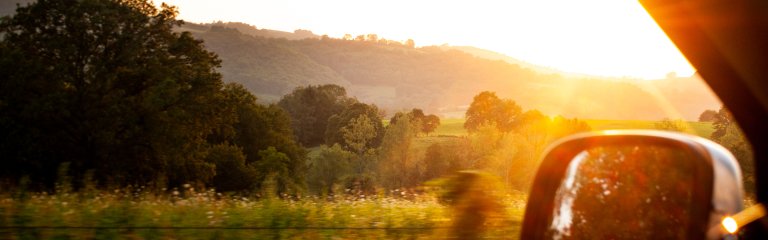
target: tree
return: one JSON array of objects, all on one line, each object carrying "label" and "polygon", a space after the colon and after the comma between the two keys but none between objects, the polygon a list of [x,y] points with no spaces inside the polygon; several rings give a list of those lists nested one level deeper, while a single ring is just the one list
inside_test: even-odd
[{"label": "tree", "polygon": [[713,122],[715,119],[718,112],[709,109],[702,112],[699,117],[699,122]]},{"label": "tree", "polygon": [[440,118],[433,114],[427,115],[424,114],[423,110],[415,108],[406,114],[400,112],[395,114],[390,120],[390,124],[397,123],[398,120],[406,115],[408,115],[411,122],[418,126],[419,132],[427,134],[433,132],[440,124]]},{"label": "tree", "polygon": [[417,184],[418,176],[420,173],[419,165],[415,162],[416,158],[411,150],[415,137],[419,130],[419,126],[418,122],[413,122],[411,114],[398,113],[397,121],[388,125],[382,141],[381,148],[379,152],[379,164],[378,171],[380,184],[387,188],[391,189],[405,187],[409,187]]},{"label": "tree", "polygon": [[359,115],[358,117],[351,120],[348,125],[341,129],[343,136],[344,141],[347,146],[356,154],[361,155],[367,150],[366,147],[370,145],[370,141],[374,139],[377,135],[375,127],[373,123],[369,117],[365,115]]},{"label": "tree", "polygon": [[351,165],[350,163],[354,157],[354,154],[343,149],[337,144],[330,147],[324,145],[320,148],[318,156],[311,159],[310,161],[309,174],[310,184],[317,193],[334,193],[334,185],[339,183],[346,177],[351,176]]},{"label": "tree", "polygon": [[240,148],[236,146],[224,144],[220,144],[212,146],[206,160],[216,165],[216,175],[212,178],[212,183],[216,190],[226,192],[230,191],[251,190],[256,187],[257,179],[257,173],[255,168],[246,164],[245,160],[245,156]]},{"label": "tree", "polygon": [[439,125],[440,127],[440,118],[433,114],[429,114],[431,115],[427,115],[423,120],[422,118],[422,126],[421,131],[426,134],[428,134],[434,131]]},{"label": "tree", "polygon": [[711,139],[718,141],[727,134],[728,128],[732,125],[734,125],[734,121],[732,115],[729,110],[722,106],[721,107],[716,114],[713,122],[713,126],[715,130],[711,135]]},{"label": "tree", "polygon": [[653,124],[656,129],[668,131],[685,132],[688,128],[687,124],[682,120],[673,120],[666,118],[665,118],[660,121]]},{"label": "tree", "polygon": [[409,48],[415,48],[415,41],[412,39],[407,39],[405,42],[405,46],[407,46]]},{"label": "tree", "polygon": [[172,30],[183,22],[176,20],[177,9],[163,4],[160,10],[144,0],[114,1],[103,0],[83,1],[69,0],[53,1],[42,0],[18,8],[14,16],[0,20],[0,107],[0,153],[3,157],[1,175],[12,180],[27,174],[36,182],[52,183],[58,165],[70,162],[69,173],[75,179],[81,179],[87,170],[96,170],[95,179],[102,182],[109,180],[116,183],[144,183],[166,176],[171,184],[209,181],[215,173],[214,165],[204,160],[211,146],[206,140],[213,129],[232,120],[221,106],[221,76],[214,70],[220,63],[215,54],[204,50],[201,41],[196,40],[187,32],[180,33]]},{"label": "tree", "polygon": [[[223,126],[230,129],[219,130],[218,138],[210,141],[231,144],[241,147],[245,157],[245,164],[249,167],[253,167],[257,174],[253,179],[255,187],[261,187],[261,183],[265,181],[268,173],[275,174],[278,191],[283,192],[294,192],[302,188],[306,171],[305,159],[307,153],[294,139],[291,126],[291,120],[286,112],[281,108],[273,104],[266,106],[258,104],[255,96],[239,84],[230,83],[225,85],[223,91],[226,101],[226,105],[236,116],[233,124]],[[262,152],[271,148],[280,154],[284,154],[287,159],[281,160],[284,165],[264,164],[265,158]],[[273,166],[279,166],[281,169],[268,169]]]},{"label": "tree", "polygon": [[496,128],[505,133],[515,129],[517,118],[521,113],[522,109],[512,100],[503,100],[497,97],[494,92],[484,91],[474,97],[473,101],[470,106],[465,115],[466,120],[464,127],[470,132],[475,132],[483,125],[494,125]]},{"label": "tree", "polygon": [[291,117],[293,130],[299,142],[305,146],[316,146],[324,143],[325,133],[328,123],[329,117],[339,114],[350,105],[357,101],[348,97],[345,89],[337,85],[329,84],[327,85],[298,87],[288,94],[282,97],[277,105],[286,110]]},{"label": "tree", "polygon": [[450,163],[446,161],[445,152],[448,149],[444,149],[439,143],[433,143],[427,148],[424,159],[425,165],[425,179],[431,179],[440,177],[446,174],[448,171]]},{"label": "tree", "polygon": [[[303,182],[299,182],[295,181],[295,175],[292,174],[291,164],[291,159],[285,154],[276,150],[275,148],[271,146],[258,152],[260,160],[254,163],[254,167],[257,172],[258,180],[261,180],[260,184],[263,184],[268,181],[275,181],[277,189],[275,189],[276,193],[295,192],[302,187]],[[260,186],[261,190],[271,191],[268,186],[264,186]]]},{"label": "tree", "polygon": [[340,113],[329,118],[325,133],[325,141],[326,145],[340,144],[344,149],[351,150],[351,146],[345,141],[343,128],[347,127],[354,120],[360,118],[360,116],[366,116],[370,121],[372,123],[375,135],[368,141],[364,148],[366,149],[378,147],[381,142],[381,138],[383,137],[384,129],[378,108],[374,105],[370,105],[362,103],[354,103],[346,108]]},{"label": "tree", "polygon": [[714,118],[713,126],[715,129],[710,138],[714,141],[720,144],[726,148],[735,156],[741,167],[744,177],[745,189],[747,193],[754,193],[755,176],[754,175],[754,155],[751,144],[748,142],[741,129],[735,121],[729,110],[722,106],[717,112]]}]

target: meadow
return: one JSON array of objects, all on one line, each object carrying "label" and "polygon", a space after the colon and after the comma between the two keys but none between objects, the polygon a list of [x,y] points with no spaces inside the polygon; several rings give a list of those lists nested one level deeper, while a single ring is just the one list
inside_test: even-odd
[{"label": "meadow", "polygon": [[[655,125],[661,121],[643,120],[583,120],[594,130],[627,129],[656,129]],[[430,135],[445,136],[465,136],[467,133],[463,126],[465,119],[452,118],[450,119],[441,119],[441,125]],[[714,130],[711,122],[693,122],[689,121],[684,123],[689,127],[685,132],[707,138],[711,135]]]},{"label": "meadow", "polygon": [[[637,120],[584,120],[594,130],[626,129],[656,129],[655,125],[661,121]],[[714,130],[711,122],[694,122],[688,121],[683,123],[688,127],[684,132],[706,138],[709,138]]]},{"label": "meadow", "polygon": [[[112,189],[111,191],[85,190],[73,192],[61,187],[56,193],[15,191],[0,193],[0,239],[442,239],[454,237],[458,227],[454,221],[460,212],[456,207],[438,201],[435,192],[426,191],[403,191],[381,192],[372,196],[344,194],[340,196],[318,196],[283,198],[271,197],[259,197],[218,193],[212,190],[197,190],[191,187],[176,190],[139,188]],[[500,200],[503,210],[479,236],[486,238],[517,239],[520,230],[526,199],[524,192],[504,195]],[[417,138],[413,147],[419,156],[432,144],[453,141],[466,135],[463,125],[464,119],[444,119],[436,131],[428,135]],[[654,129],[656,121],[612,120],[585,120],[595,130],[620,129]],[[705,137],[712,133],[711,123],[688,122],[689,132]],[[317,148],[309,150],[309,158],[317,155]]]},{"label": "meadow", "polygon": [[[456,228],[453,224],[454,209],[450,206],[441,204],[430,194],[395,191],[386,195],[372,196],[313,197],[300,199],[263,198],[256,199],[207,191],[196,192],[193,187],[161,194],[142,188],[108,191],[81,191],[77,193],[63,192],[55,194],[18,192],[0,194],[0,239],[443,239],[451,237]],[[479,237],[517,239],[525,201],[525,195],[505,195],[501,201],[505,210],[497,218],[494,225],[479,233]]]}]

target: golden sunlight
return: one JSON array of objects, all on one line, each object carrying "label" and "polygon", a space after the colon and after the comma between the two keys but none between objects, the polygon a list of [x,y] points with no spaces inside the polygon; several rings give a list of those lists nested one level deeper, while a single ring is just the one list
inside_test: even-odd
[{"label": "golden sunlight", "polygon": [[722,220],[722,224],[725,229],[730,233],[732,234],[735,233],[738,229],[738,225],[735,220],[731,217],[726,217],[726,218]]},{"label": "golden sunlight", "polygon": [[627,77],[647,79],[660,79],[670,72],[675,72],[681,76],[691,76],[695,71],[643,9],[637,1],[596,0],[576,1],[561,0],[507,1],[450,2],[433,0],[419,1],[395,0],[386,2],[374,1],[350,1],[340,0],[318,1],[295,0],[277,1],[224,0],[220,1],[181,0],[166,0],[170,4],[180,7],[180,18],[193,22],[231,21],[247,23],[262,28],[286,31],[301,29],[310,30],[319,35],[327,34],[332,37],[341,37],[345,34],[358,35],[373,33],[381,37],[394,40],[414,39],[418,46],[447,44],[457,46],[469,45],[499,52],[524,61],[569,72],[616,77]]}]

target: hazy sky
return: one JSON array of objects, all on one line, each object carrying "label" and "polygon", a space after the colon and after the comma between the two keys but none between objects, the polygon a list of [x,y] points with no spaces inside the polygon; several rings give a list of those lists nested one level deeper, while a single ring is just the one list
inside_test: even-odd
[{"label": "hazy sky", "polygon": [[493,50],[526,61],[571,72],[620,77],[625,76],[651,79],[664,77],[668,72],[675,71],[681,76],[691,75],[694,70],[643,9],[637,1],[623,0],[485,0],[463,1],[435,0],[279,0],[273,1],[251,0],[156,0],[156,2],[166,2],[179,7],[180,18],[191,22],[234,21],[245,22],[261,28],[289,31],[297,29],[308,29],[319,35],[327,34],[333,37],[340,37],[347,33],[354,35],[374,33],[384,38],[395,40],[414,39],[418,46],[447,44],[454,45],[468,45]]}]

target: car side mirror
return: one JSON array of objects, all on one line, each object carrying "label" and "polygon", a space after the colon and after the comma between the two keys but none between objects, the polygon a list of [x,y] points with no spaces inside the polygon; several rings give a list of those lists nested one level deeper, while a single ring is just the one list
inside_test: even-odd
[{"label": "car side mirror", "polygon": [[719,239],[729,233],[719,224],[723,218],[737,213],[743,209],[743,191],[740,167],[731,153],[716,143],[699,137],[669,132],[642,130],[612,130],[608,131],[578,134],[563,139],[553,144],[545,153],[530,192],[520,239]]}]

